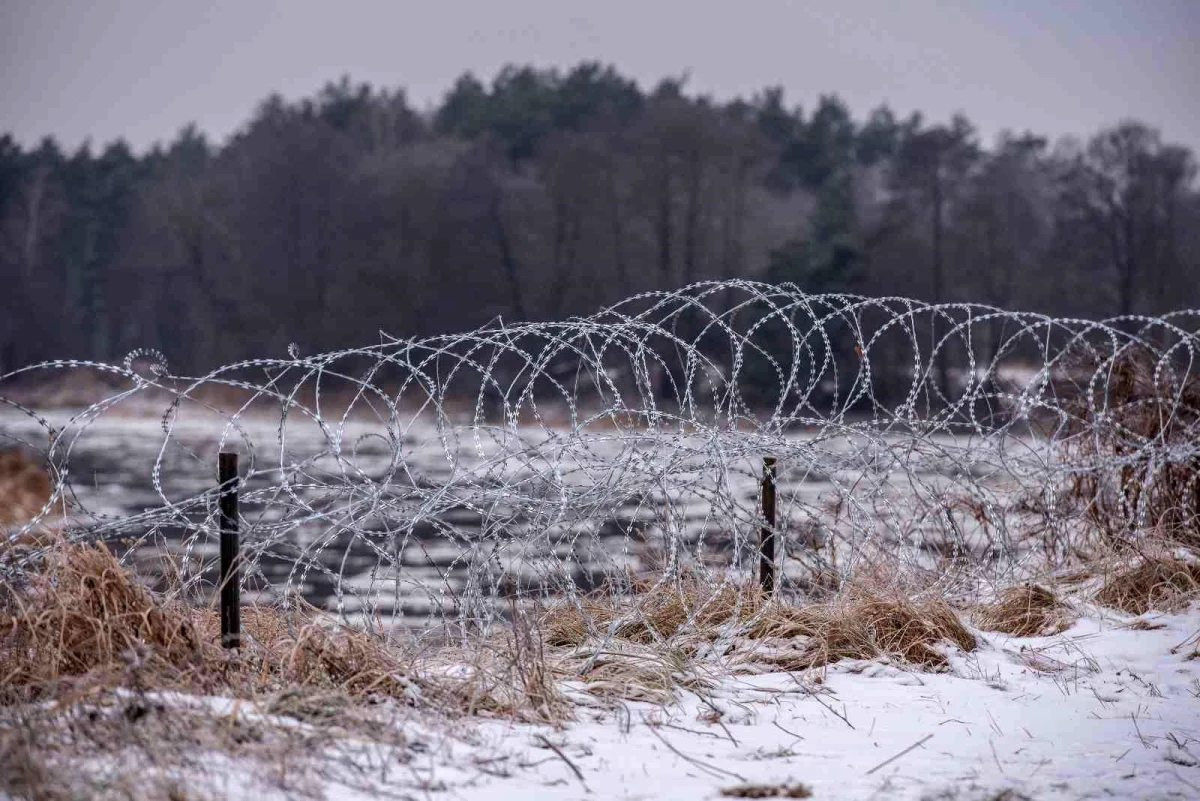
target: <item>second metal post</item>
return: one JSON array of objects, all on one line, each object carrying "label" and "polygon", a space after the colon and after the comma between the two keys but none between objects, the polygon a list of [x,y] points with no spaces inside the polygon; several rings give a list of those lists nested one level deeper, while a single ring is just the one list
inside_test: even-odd
[{"label": "second metal post", "polygon": [[775,547],[776,501],[775,471],[776,459],[772,457],[764,457],[761,496],[762,511],[764,524],[760,532],[760,556],[759,577],[760,585],[764,592],[771,593],[775,585]]},{"label": "second metal post", "polygon": [[220,613],[222,646],[226,648],[240,648],[240,583],[238,457],[237,453],[221,452],[218,460],[220,531]]}]

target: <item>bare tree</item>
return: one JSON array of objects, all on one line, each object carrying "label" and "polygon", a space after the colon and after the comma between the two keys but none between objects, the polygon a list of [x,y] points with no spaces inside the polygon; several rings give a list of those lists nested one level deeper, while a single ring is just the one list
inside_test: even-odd
[{"label": "bare tree", "polygon": [[1093,136],[1086,147],[1065,160],[1062,179],[1062,204],[1067,223],[1082,227],[1097,252],[1102,252],[1116,280],[1116,312],[1121,315],[1136,314],[1144,302],[1157,306],[1165,302],[1170,277],[1180,266],[1179,236],[1180,210],[1186,203],[1197,169],[1191,154],[1184,149],[1164,146],[1158,132],[1139,123],[1126,122]]}]

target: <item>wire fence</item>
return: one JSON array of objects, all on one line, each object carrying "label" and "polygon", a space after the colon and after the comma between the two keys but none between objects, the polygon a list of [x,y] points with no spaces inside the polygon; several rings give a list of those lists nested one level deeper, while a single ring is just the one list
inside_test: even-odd
[{"label": "wire fence", "polygon": [[[747,585],[760,569],[762,530],[775,535],[776,593],[832,592],[862,567],[924,575],[923,592],[954,593],[1064,563],[1089,547],[1139,542],[1150,535],[1200,544],[1200,383],[1197,379],[1198,310],[1097,321],[1053,318],[963,303],[932,305],[905,299],[806,294],[794,287],[732,280],[640,295],[591,316],[552,323],[494,324],[466,333],[411,340],[381,335],[377,345],[312,355],[298,353],[228,364],[201,376],[176,376],[161,353],[137,351],[119,365],[62,360],[0,376],[0,446],[17,446],[45,461],[52,478],[49,497],[29,520],[8,524],[0,565],[11,582],[61,542],[104,541],[150,576],[171,576],[171,593],[211,592],[218,535],[217,453],[241,454],[242,578],[245,593],[256,598],[302,598],[367,626],[449,624],[485,628],[523,603],[582,603],[586,595],[697,583],[710,588]],[[67,408],[46,394],[45,386],[102,388],[101,399]],[[774,459],[776,524],[764,520],[760,495],[765,459]]]}]

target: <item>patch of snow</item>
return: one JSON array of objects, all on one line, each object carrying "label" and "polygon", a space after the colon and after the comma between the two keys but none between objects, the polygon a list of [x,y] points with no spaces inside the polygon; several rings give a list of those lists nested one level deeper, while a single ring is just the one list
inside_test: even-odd
[{"label": "patch of snow", "polygon": [[[1195,655],[1200,629],[1200,605],[1186,614],[1155,616],[1156,629],[1131,629],[1128,616],[1087,616],[1059,636],[1022,638],[978,632],[981,647],[973,653],[950,652],[950,670],[921,674],[885,660],[840,662],[821,673],[738,676],[722,679],[703,697],[685,691],[671,707],[630,702],[609,706],[586,694],[580,682],[564,682],[564,692],[587,703],[577,707],[579,720],[559,727],[475,719],[459,720],[447,729],[423,729],[429,748],[402,771],[392,771],[386,791],[462,799],[717,799],[722,789],[740,785],[807,785],[816,799],[1068,799],[1113,798],[1179,799],[1200,797],[1200,660]],[[375,796],[333,780],[325,789],[327,798],[352,801]],[[224,714],[238,714],[233,701],[201,701]],[[338,750],[342,756],[368,745],[349,742]]]}]

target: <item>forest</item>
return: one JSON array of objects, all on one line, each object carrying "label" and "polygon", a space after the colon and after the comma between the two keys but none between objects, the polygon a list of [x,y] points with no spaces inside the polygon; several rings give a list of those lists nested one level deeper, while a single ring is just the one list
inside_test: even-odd
[{"label": "forest", "polygon": [[464,74],[429,113],[414,109],[402,90],[380,89],[344,78],[297,102],[268,96],[229,140],[217,145],[193,124],[140,156],[122,141],[65,152],[52,136],[25,148],[9,134],[0,139],[0,374],[47,359],[118,360],[137,347],[159,348],[175,370],[203,370],[236,359],[285,356],[291,342],[307,353],[379,342],[380,331],[399,338],[465,330],[493,321],[551,320],[586,314],[634,294],[723,277],[793,283],[806,291],[906,297],[933,302],[967,301],[1076,318],[1148,314],[1200,305],[1200,195],[1195,154],[1134,119],[1056,143],[1018,126],[987,143],[966,116],[939,122],[881,107],[859,119],[833,94],[806,108],[790,103],[778,87],[725,103],[689,91],[684,79],[668,78],[647,89],[608,65],[588,62],[567,70],[507,66],[489,82]]}]

